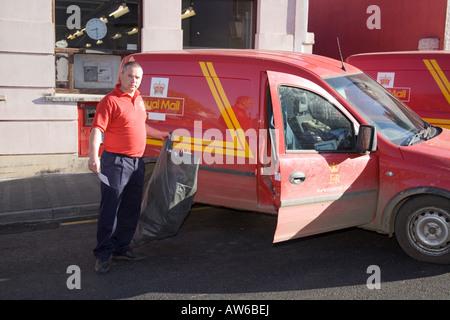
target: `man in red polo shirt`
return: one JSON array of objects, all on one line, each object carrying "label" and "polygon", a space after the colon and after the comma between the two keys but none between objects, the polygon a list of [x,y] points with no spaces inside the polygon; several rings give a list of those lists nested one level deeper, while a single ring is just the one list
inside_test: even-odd
[{"label": "man in red polo shirt", "polygon": [[[110,270],[109,258],[116,260],[140,260],[146,257],[133,251],[130,246],[139,219],[144,181],[144,163],[142,157],[145,150],[147,136],[163,140],[170,137],[169,133],[159,131],[146,124],[146,114],[144,102],[138,90],[144,72],[137,62],[128,62],[123,67],[119,76],[119,82],[114,90],[104,97],[98,104],[91,130],[88,167],[93,172],[97,174],[101,171],[105,178],[101,184],[101,191],[102,197],[99,211],[97,233],[97,247],[93,250],[96,257],[95,270],[99,273],[106,273]],[[103,133],[103,140],[104,150],[100,160],[98,155]]]}]

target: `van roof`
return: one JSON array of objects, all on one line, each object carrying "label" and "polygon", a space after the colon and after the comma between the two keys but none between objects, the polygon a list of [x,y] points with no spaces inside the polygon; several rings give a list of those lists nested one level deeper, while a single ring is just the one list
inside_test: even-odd
[{"label": "van roof", "polygon": [[348,57],[348,58],[353,57],[362,57],[367,56],[365,57],[376,56],[397,56],[402,55],[410,57],[413,56],[435,55],[441,55],[450,54],[450,51],[444,50],[426,50],[420,51],[416,50],[414,51],[399,51],[377,52],[372,52],[355,54]]},{"label": "van roof", "polygon": [[199,60],[204,60],[206,56],[211,57],[231,57],[247,59],[258,60],[269,69],[271,62],[276,62],[286,64],[313,72],[320,77],[327,77],[347,74],[361,71],[355,67],[345,64],[347,72],[343,71],[341,61],[326,57],[312,54],[308,54],[286,51],[280,51],[248,49],[190,49],[188,50],[165,51],[145,52],[132,55],[136,57],[160,55],[168,56],[169,55],[181,55],[197,56]]},{"label": "van roof", "polygon": [[[373,70],[394,70],[399,71],[426,70],[423,59],[437,59],[447,61],[450,56],[450,51],[436,50],[434,51],[406,51],[384,52],[365,53],[352,55],[347,58],[346,62],[354,65],[366,71]],[[442,67],[446,70],[448,70],[448,63],[442,63]]]}]

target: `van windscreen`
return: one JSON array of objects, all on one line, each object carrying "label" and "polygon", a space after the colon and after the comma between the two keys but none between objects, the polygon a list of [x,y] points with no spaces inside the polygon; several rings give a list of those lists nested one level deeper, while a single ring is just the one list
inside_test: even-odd
[{"label": "van windscreen", "polygon": [[347,101],[359,114],[365,118],[367,122],[375,127],[378,133],[391,142],[397,145],[402,146],[412,145],[431,138],[437,134],[438,130],[423,120],[395,97],[387,90],[370,77],[363,73],[358,73],[337,77],[323,78],[327,83],[333,87],[335,91]]}]

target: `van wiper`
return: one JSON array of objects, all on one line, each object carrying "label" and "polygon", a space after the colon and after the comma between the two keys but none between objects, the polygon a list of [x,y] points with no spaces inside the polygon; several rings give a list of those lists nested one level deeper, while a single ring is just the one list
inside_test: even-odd
[{"label": "van wiper", "polygon": [[431,130],[432,126],[430,124],[426,123],[425,124],[425,128],[419,131],[412,136],[409,140],[407,144],[407,146],[409,146],[421,140],[427,140],[431,138]]}]

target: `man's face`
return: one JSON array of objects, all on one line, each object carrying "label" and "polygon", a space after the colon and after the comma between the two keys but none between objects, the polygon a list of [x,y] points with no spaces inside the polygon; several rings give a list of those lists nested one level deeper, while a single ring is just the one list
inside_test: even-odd
[{"label": "man's face", "polygon": [[129,66],[122,72],[120,77],[121,85],[121,90],[125,92],[133,94],[139,87],[142,79],[143,73],[142,69],[138,67],[135,67]]}]

